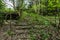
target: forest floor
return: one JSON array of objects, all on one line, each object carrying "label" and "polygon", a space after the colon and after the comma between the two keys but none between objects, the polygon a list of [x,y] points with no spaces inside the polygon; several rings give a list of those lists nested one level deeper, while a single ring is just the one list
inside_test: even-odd
[{"label": "forest floor", "polygon": [[[15,25],[14,20],[13,20],[10,25],[10,21],[4,23],[6,23],[6,24],[2,26],[4,27],[0,27],[0,40],[60,40],[60,29],[57,28],[59,27],[55,27],[51,25],[41,25],[43,24],[40,25],[36,24],[28,25],[27,22],[20,22],[20,25]],[[50,17],[44,16],[46,17],[42,18],[43,20],[42,21],[44,22],[44,18],[45,18],[51,21],[51,22],[55,22],[56,19],[58,24],[58,16],[55,20],[55,17],[52,17],[48,16]],[[15,21],[16,21],[16,20],[15,19]]]}]

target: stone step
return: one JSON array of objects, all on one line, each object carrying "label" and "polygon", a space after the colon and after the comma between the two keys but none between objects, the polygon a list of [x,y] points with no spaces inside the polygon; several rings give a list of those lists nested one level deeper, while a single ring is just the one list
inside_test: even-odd
[{"label": "stone step", "polygon": [[23,32],[19,33],[15,33],[18,35],[25,34],[31,34],[28,32]]},{"label": "stone step", "polygon": [[26,34],[22,34],[17,36],[20,38],[30,38],[30,35]]},{"label": "stone step", "polygon": [[23,33],[30,32],[28,30],[15,30],[16,33]]},{"label": "stone step", "polygon": [[[12,37],[13,40],[16,39],[21,40],[25,39],[23,40],[27,39],[26,40],[31,38],[29,34],[23,34],[19,35],[16,35]],[[16,38],[16,36],[17,36],[17,37]]]},{"label": "stone step", "polygon": [[33,27],[29,26],[19,26],[15,27],[17,29],[15,30],[19,30],[24,29],[22,30],[27,29],[31,29]]}]

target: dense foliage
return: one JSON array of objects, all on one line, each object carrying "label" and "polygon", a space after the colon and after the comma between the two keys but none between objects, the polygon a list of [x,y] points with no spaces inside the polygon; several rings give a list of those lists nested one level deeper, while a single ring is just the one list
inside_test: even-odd
[{"label": "dense foliage", "polygon": [[[35,32],[35,29],[33,30],[33,28],[35,28],[39,30],[36,30],[36,32],[39,31],[40,36],[43,38],[41,40],[49,40],[49,38],[50,36],[53,35],[53,38],[54,38],[54,35],[56,36],[59,33],[58,31],[60,31],[60,0],[9,0],[9,2],[11,2],[12,3],[12,5],[8,3],[7,4],[9,4],[12,8],[7,8],[6,4],[4,0],[0,0],[0,25],[2,26],[2,24],[6,22],[7,24],[9,24],[9,22],[10,22],[10,26],[11,26],[11,23],[17,24],[16,25],[19,25],[20,23],[22,23],[22,22],[26,22],[26,24],[31,25],[32,27],[30,31],[31,33],[30,34],[31,34],[31,36],[32,37],[31,40],[37,40],[35,38],[36,35],[34,35],[32,33]],[[15,16],[10,14],[18,14],[18,19],[16,20],[16,22],[10,22],[12,20],[12,21],[15,21],[14,18],[17,18],[17,16],[15,15]],[[12,37],[13,33],[11,32],[11,30],[7,31],[7,33],[10,36],[11,35]],[[56,35],[54,33],[57,31]],[[6,19],[7,17],[9,20]],[[34,25],[37,25],[36,27]],[[38,25],[40,26],[38,27]],[[11,19],[11,18],[13,18]],[[41,28],[39,29],[39,28]],[[52,31],[54,31],[52,32]],[[4,18],[5,18],[5,19]],[[23,23],[24,24],[24,23]],[[38,33],[37,33],[38,34]],[[54,35],[53,34],[54,34]],[[37,37],[36,37],[37,38]],[[56,39],[57,39],[57,38]],[[52,39],[51,40],[52,40]],[[60,39],[59,39],[60,40]]]}]

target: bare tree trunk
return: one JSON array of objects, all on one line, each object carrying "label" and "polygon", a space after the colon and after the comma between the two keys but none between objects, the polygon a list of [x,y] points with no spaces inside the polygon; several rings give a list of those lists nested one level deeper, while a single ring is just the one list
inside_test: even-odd
[{"label": "bare tree trunk", "polygon": [[15,11],[16,7],[15,4],[16,6],[15,1],[15,0],[13,0],[13,7]]}]

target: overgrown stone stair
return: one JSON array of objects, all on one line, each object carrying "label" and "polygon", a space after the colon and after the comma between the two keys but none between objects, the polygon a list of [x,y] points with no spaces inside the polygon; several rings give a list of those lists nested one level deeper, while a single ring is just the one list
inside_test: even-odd
[{"label": "overgrown stone stair", "polygon": [[[16,34],[14,35],[13,40],[15,40],[15,37],[16,37],[16,40],[29,40],[30,39],[30,35],[29,35],[29,29],[31,29],[31,27],[30,26],[15,26],[13,31]],[[17,36],[17,37],[16,36]]]},{"label": "overgrown stone stair", "polygon": [[[50,26],[45,26],[45,25],[28,25],[25,22],[23,22],[17,25],[17,24],[13,24],[11,23],[11,24],[5,24],[5,25],[3,25],[3,27],[0,28],[0,40],[33,40],[34,39],[34,40],[42,40],[42,38],[44,38],[44,36],[50,35],[48,36],[47,40],[50,40],[51,39],[52,40],[52,36],[54,40],[57,40],[59,38],[59,40],[60,40],[60,36],[59,35],[60,35],[60,33],[57,33],[57,30],[56,27],[54,27],[50,25]],[[59,34],[59,35],[56,34]],[[42,34],[44,34],[42,35]],[[32,39],[32,38],[34,38]],[[45,35],[46,34],[46,35]],[[56,38],[57,38],[57,39]]]},{"label": "overgrown stone stair", "polygon": [[[0,32],[3,32],[1,33],[0,34],[0,39],[3,40],[30,40],[29,29],[31,29],[31,26],[25,25],[26,24],[15,25],[9,24],[11,25],[8,24],[6,25],[5,25],[1,28],[2,30]],[[11,31],[8,31],[9,30]],[[4,36],[5,36],[5,37],[4,38]]]}]

